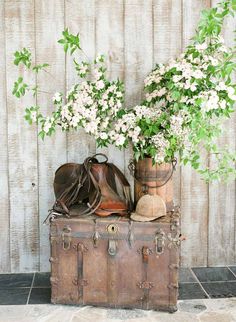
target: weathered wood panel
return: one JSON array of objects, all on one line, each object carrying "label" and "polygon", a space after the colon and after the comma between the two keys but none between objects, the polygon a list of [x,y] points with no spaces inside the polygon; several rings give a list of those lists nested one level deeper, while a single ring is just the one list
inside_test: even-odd
[{"label": "weathered wood panel", "polygon": [[[122,80],[124,79],[124,26],[123,22],[124,14],[124,9],[123,0],[118,0],[114,2],[104,0],[96,1],[96,38],[95,36],[96,42],[96,55],[100,53],[105,54],[107,63],[107,76],[112,80],[119,78]],[[124,151],[121,151],[117,148],[111,145],[106,148],[97,148],[97,152],[105,153],[108,157],[109,161],[114,163],[123,171],[125,166],[124,163]]]},{"label": "weathered wood panel", "polygon": [[[235,205],[235,197],[236,193],[235,188],[235,181],[228,184],[220,183],[211,183],[209,186],[209,216],[208,239],[208,266],[223,265],[229,265],[235,262]],[[225,132],[223,137],[218,141],[222,147],[229,146],[233,151],[235,148],[235,144],[236,130],[235,126],[236,122],[236,114],[231,120],[227,121],[224,126]],[[232,18],[228,18],[224,27],[224,36],[226,44],[230,46],[233,46],[234,33],[233,32],[236,28],[236,21]],[[214,158],[213,155],[210,159],[210,166],[214,168]],[[216,5],[219,1],[212,0],[212,6]]]},{"label": "weathered wood panel", "polygon": [[[166,63],[171,57],[175,57],[181,53],[182,47],[182,0],[169,0],[164,2],[161,0],[154,0],[153,5],[153,18],[154,40],[153,38],[154,53],[153,58],[154,62],[154,66],[158,63]],[[176,205],[180,205],[180,168],[178,165],[174,174],[174,200]]]},{"label": "weathered wood panel", "polygon": [[[69,28],[70,32],[75,34],[79,32],[81,40],[81,46],[86,54],[77,55],[76,59],[79,61],[82,59],[86,59],[86,56],[91,60],[95,59],[95,0],[83,0],[79,1],[74,0],[70,1],[65,1],[65,25]],[[68,162],[83,162],[84,159],[90,155],[94,154],[96,152],[96,148],[94,139],[89,136],[83,129],[78,130],[73,133],[68,133],[68,141],[67,148]],[[68,91],[78,80],[78,77],[75,72],[72,58],[68,55],[66,58],[66,87]]]},{"label": "weathered wood panel", "polygon": [[6,64],[5,39],[5,35],[4,14],[5,16],[4,4],[2,1],[0,4],[0,30],[2,31],[0,34],[0,68],[1,72],[0,81],[0,100],[1,104],[0,113],[0,136],[1,140],[0,159],[0,207],[1,211],[0,220],[0,243],[1,247],[0,258],[0,271],[11,271],[10,262],[10,239],[9,220],[10,222],[9,213],[9,200],[8,177],[8,136],[7,121],[8,117],[7,113],[6,94]]},{"label": "weathered wood panel", "polygon": [[[23,118],[24,112],[22,106],[30,106],[35,103],[35,100],[28,96],[24,97],[20,101],[13,97],[12,93],[13,83],[17,78],[18,74],[18,69],[13,64],[13,53],[20,48],[26,47],[32,50],[34,60],[35,39],[34,36],[34,1],[13,1],[5,1],[5,15],[6,59],[6,67],[8,116],[8,155],[10,199],[10,237],[11,272],[33,271],[39,269],[39,238],[38,215],[38,190],[37,137],[36,128],[27,126]],[[25,80],[32,83],[36,79],[21,70]]]},{"label": "weathered wood panel", "polygon": [[[217,0],[128,0],[124,1],[86,0],[50,1],[42,0],[28,1],[6,0],[0,4],[0,29],[1,58],[0,62],[1,72],[0,97],[2,104],[0,111],[0,131],[2,147],[0,153],[0,204],[1,208],[0,237],[2,248],[0,259],[0,272],[33,271],[38,270],[45,271],[49,269],[48,259],[49,255],[48,228],[41,224],[54,200],[52,185],[55,170],[61,164],[67,161],[80,162],[88,155],[96,151],[94,140],[84,134],[83,130],[68,135],[58,132],[56,136],[46,138],[44,142],[37,138],[37,127],[28,127],[23,118],[23,107],[37,103],[43,107],[43,111],[50,114],[52,107],[52,97],[55,91],[65,92],[76,81],[77,77],[73,69],[71,57],[66,57],[61,46],[57,42],[63,29],[68,26],[71,32],[80,32],[82,48],[92,60],[97,52],[105,53],[108,58],[108,73],[111,78],[119,77],[125,82],[126,92],[126,106],[130,107],[140,103],[143,96],[143,80],[153,67],[155,63],[164,62],[179,53],[188,43],[195,30],[201,9],[216,4]],[[175,179],[175,199],[178,204],[181,200],[182,212],[182,232],[189,238],[182,245],[182,266],[227,265],[235,263],[235,182],[229,185],[215,184],[206,185],[193,170],[184,167],[177,171]],[[13,84],[18,75],[18,68],[12,64],[14,51],[23,47],[27,47],[32,50],[33,58],[38,63],[46,62],[50,64],[49,73],[41,72],[36,79],[25,72],[24,77],[33,84],[36,80],[41,89],[51,93],[39,93],[36,101],[28,96],[18,102],[11,94]],[[132,179],[128,173],[127,166],[132,153],[131,149],[121,152],[113,147],[104,150],[112,161],[116,163],[125,172],[132,185]],[[236,121],[235,116],[227,125],[227,131],[220,143],[224,145],[228,144],[235,150]],[[225,35],[228,43],[233,41],[233,30],[236,24],[234,18],[227,23]],[[210,164],[214,167],[214,159],[210,158]]]},{"label": "weathered wood panel", "polygon": [[[143,91],[144,83],[144,79],[152,69],[153,65],[153,9],[151,0],[136,1],[134,0],[125,0],[124,17],[124,30],[125,34],[124,38],[125,72],[125,86],[126,92],[125,103],[128,108],[141,104],[141,101],[144,95]],[[125,159],[126,169],[125,173],[132,186],[133,182],[132,178],[127,170],[129,160],[133,158],[132,153],[132,148],[130,147],[125,153]]]},{"label": "weathered wood panel", "polygon": [[[199,175],[194,172],[194,170],[187,166],[188,167],[182,167],[181,172],[181,194],[182,230],[183,234],[187,235],[187,240],[182,243],[181,252],[181,261],[183,266],[203,266],[207,265],[208,244],[208,237],[207,233],[208,225],[208,186],[201,180]],[[194,33],[199,17],[200,9],[210,7],[210,0],[183,0],[183,43],[183,47],[186,47]]]},{"label": "weathered wood panel", "polygon": [[[48,68],[48,72],[42,72],[38,74],[37,80],[37,84],[43,92],[37,95],[37,104],[42,107],[42,111],[49,116],[52,110],[52,98],[55,92],[65,92],[65,55],[62,46],[57,43],[57,40],[61,38],[61,33],[64,28],[64,0],[55,1],[35,0],[35,26],[36,42],[35,46],[37,63],[46,63],[50,64],[50,68]],[[40,270],[45,271],[49,270],[49,253],[48,230],[48,226],[43,225],[43,221],[47,215],[49,209],[51,208],[54,201],[54,196],[52,187],[55,170],[62,164],[66,162],[67,147],[66,144],[66,134],[59,131],[51,137],[46,137],[43,142],[39,137],[38,142],[39,192],[38,203],[39,201],[39,216],[40,238]]]}]

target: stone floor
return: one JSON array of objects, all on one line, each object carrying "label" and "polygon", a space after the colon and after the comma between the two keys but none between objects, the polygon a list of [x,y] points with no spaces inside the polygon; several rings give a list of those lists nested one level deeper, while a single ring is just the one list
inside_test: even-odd
[{"label": "stone floor", "polygon": [[163,322],[161,321],[188,322],[200,321],[209,322],[221,322],[236,321],[236,266],[232,267],[192,268],[181,268],[179,276],[179,292],[178,311],[172,314],[162,312],[135,310],[107,309],[103,308],[54,305],[50,304],[50,295],[51,291],[50,286],[49,273],[11,274],[0,274],[0,322],[89,322],[118,322],[122,321],[139,322]]},{"label": "stone floor", "polygon": [[179,301],[178,306],[179,310],[173,314],[161,312],[136,310],[107,309],[103,308],[67,306],[46,304],[42,305],[6,305],[0,306],[0,322],[121,322],[125,321],[130,322],[191,322],[199,321],[204,322],[236,322],[236,298],[226,298],[224,299],[211,299],[187,300]]}]

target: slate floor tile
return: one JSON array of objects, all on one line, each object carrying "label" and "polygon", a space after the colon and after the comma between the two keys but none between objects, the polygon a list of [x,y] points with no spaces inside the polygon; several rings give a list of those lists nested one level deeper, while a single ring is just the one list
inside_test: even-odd
[{"label": "slate floor tile", "polygon": [[234,282],[230,281],[232,282],[218,282],[202,283],[202,285],[205,290],[209,295],[212,298],[218,298],[235,297],[236,295],[236,281]]},{"label": "slate floor tile", "polygon": [[51,287],[50,280],[50,273],[48,272],[46,273],[36,273],[35,275],[33,287],[35,288],[36,287],[45,287],[49,288]]},{"label": "slate floor tile", "polygon": [[229,267],[232,272],[236,275],[236,266],[231,266]]},{"label": "slate floor tile", "polygon": [[202,289],[199,283],[179,283],[179,295],[178,299],[180,300],[191,299],[202,299],[207,298],[207,296]]},{"label": "slate floor tile", "polygon": [[29,304],[49,304],[51,301],[51,289],[49,288],[32,288],[31,295],[30,294]]},{"label": "slate floor tile", "polygon": [[28,297],[30,289],[31,288],[25,288],[17,287],[19,288],[0,289],[0,305],[15,305],[26,304],[27,302]]},{"label": "slate floor tile", "polygon": [[198,283],[196,279],[193,275],[190,269],[188,268],[180,268],[179,273],[179,282],[182,283],[188,283],[190,282],[194,283]]},{"label": "slate floor tile", "polygon": [[24,287],[31,287],[31,285],[34,273],[30,273],[28,274],[0,274],[0,289],[3,288],[7,288]]},{"label": "slate floor tile", "polygon": [[206,282],[225,281],[236,280],[236,278],[232,272],[226,267],[203,267],[201,268],[192,268],[193,271],[197,277],[200,282]]}]

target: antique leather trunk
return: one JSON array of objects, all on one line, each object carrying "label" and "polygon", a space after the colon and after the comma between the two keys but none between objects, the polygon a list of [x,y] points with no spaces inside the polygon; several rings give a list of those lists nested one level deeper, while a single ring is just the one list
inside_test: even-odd
[{"label": "antique leather trunk", "polygon": [[176,307],[178,292],[179,244],[179,212],[171,212],[164,217],[152,222],[135,222],[123,217],[113,216],[102,218],[96,216],[66,218],[62,217],[52,220],[50,229],[51,251],[51,267],[52,303],[102,306],[120,308],[133,308],[163,310],[171,312],[176,311]]}]

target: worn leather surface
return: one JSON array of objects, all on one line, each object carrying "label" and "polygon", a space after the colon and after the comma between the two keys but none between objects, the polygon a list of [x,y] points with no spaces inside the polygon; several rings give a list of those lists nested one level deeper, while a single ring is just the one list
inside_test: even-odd
[{"label": "worn leather surface", "polygon": [[[71,206],[77,204],[83,205],[83,212],[80,214],[89,214],[93,212],[101,216],[107,216],[114,213],[125,215],[132,209],[132,203],[130,190],[130,186],[123,174],[114,164],[107,163],[107,157],[105,162],[98,162],[96,157],[102,154],[97,154],[86,159],[83,164],[69,163],[63,165],[56,171],[54,181],[54,190],[56,198],[56,201],[53,207],[53,214],[62,213],[69,215]],[[116,177],[122,187],[122,193],[119,193],[117,189]]]}]

